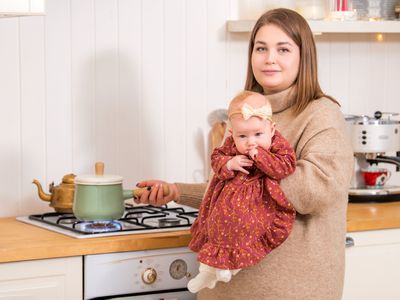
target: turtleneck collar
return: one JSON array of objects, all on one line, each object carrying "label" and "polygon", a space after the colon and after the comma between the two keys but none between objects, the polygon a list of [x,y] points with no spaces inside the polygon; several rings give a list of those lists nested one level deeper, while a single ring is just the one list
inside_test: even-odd
[{"label": "turtleneck collar", "polygon": [[267,99],[270,101],[272,108],[273,113],[278,113],[285,110],[293,105],[294,101],[294,93],[290,92],[295,88],[292,86],[287,89],[277,93],[273,94],[266,95]]}]

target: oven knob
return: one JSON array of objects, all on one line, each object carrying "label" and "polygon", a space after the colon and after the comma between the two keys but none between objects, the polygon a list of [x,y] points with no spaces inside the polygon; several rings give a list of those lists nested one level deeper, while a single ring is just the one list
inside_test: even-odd
[{"label": "oven knob", "polygon": [[152,284],[156,281],[157,277],[157,273],[155,269],[151,268],[146,268],[142,274],[142,281],[146,284]]}]

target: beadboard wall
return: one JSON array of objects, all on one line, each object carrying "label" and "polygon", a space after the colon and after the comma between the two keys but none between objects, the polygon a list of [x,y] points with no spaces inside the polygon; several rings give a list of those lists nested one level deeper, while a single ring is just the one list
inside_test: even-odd
[{"label": "beadboard wall", "polygon": [[[148,178],[162,178],[169,181],[202,182],[207,176],[209,126],[220,117],[218,109],[225,108],[230,98],[243,87],[246,67],[248,34],[227,33],[225,27],[226,20],[234,18],[238,7],[235,0],[47,0],[47,15],[43,17],[0,18],[0,144],[0,217],[37,213],[49,210],[47,203],[39,200],[31,179],[38,179],[46,189],[53,180],[57,185],[65,173],[94,173],[94,161],[104,161],[107,173],[124,176],[124,188],[133,188],[136,182]],[[400,112],[399,96],[400,58],[400,34],[386,34],[379,43],[374,34],[323,34],[316,37],[319,54],[320,77],[323,88],[341,102],[344,113],[371,114],[376,110]]]}]

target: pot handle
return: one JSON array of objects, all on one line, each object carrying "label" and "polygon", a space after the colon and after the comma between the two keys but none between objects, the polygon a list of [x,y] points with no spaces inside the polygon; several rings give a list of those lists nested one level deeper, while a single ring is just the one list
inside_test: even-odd
[{"label": "pot handle", "polygon": [[[133,196],[136,197],[141,197],[144,191],[148,190],[148,188],[152,189],[149,187],[145,187],[143,188],[138,188],[133,190]],[[170,193],[168,184],[164,184],[163,187],[163,195],[166,196]]]}]

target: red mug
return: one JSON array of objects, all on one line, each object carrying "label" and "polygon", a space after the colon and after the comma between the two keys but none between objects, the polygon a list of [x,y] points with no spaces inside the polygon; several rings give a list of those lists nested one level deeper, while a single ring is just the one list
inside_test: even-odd
[{"label": "red mug", "polygon": [[364,181],[366,187],[372,189],[378,189],[383,187],[385,183],[390,179],[391,173],[389,170],[382,168],[378,169],[370,170],[362,170],[361,173],[363,177]]}]

